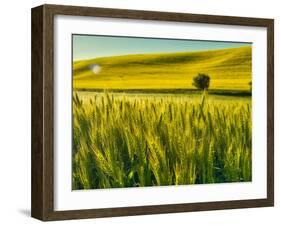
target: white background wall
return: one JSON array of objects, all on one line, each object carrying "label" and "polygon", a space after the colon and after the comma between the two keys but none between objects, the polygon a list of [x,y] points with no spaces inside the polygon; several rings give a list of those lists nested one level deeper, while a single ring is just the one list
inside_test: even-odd
[{"label": "white background wall", "polygon": [[281,131],[280,115],[281,111],[281,89],[276,85],[281,84],[280,74],[281,70],[280,64],[281,56],[281,26],[280,1],[274,0],[261,1],[231,0],[121,0],[94,0],[90,1],[84,0],[60,0],[38,1],[24,0],[20,1],[9,0],[1,2],[0,11],[0,107],[0,206],[0,225],[43,225],[40,221],[30,218],[30,153],[31,141],[30,118],[30,91],[31,87],[30,70],[30,44],[31,40],[30,33],[30,8],[44,3],[80,5],[103,7],[136,9],[193,13],[256,17],[266,17],[275,19],[275,118],[275,147],[276,199],[274,208],[264,208],[187,213],[130,217],[126,217],[55,222],[47,223],[51,225],[128,225],[201,225],[231,226],[244,225],[280,225],[281,221],[281,180],[280,176],[281,168],[281,161],[280,156],[281,142],[279,138]]}]

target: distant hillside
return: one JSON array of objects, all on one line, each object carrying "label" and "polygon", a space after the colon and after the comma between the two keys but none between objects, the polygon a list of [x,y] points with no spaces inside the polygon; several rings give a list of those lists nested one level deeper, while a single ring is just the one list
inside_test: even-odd
[{"label": "distant hillside", "polygon": [[[106,57],[73,62],[73,83],[74,89],[100,89],[186,89],[194,88],[192,85],[192,79],[199,73],[207,73],[211,78],[210,89],[245,90],[250,89],[248,84],[251,80],[252,68],[252,51],[250,47],[234,48],[208,51],[192,52],[169,53],[153,54],[143,54]],[[93,65],[98,65],[99,70],[92,70]]]}]

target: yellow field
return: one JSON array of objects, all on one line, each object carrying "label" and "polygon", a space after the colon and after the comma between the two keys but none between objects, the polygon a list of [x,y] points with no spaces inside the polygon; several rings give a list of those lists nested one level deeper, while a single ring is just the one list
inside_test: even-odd
[{"label": "yellow field", "polygon": [[[193,89],[192,82],[193,77],[200,73],[207,73],[211,78],[210,89],[233,90],[249,90],[249,82],[251,81],[252,73],[251,47],[241,47],[228,49],[207,51],[158,54],[144,54],[121,56],[106,57],[87,60],[79,61],[73,63],[73,88],[76,89],[164,89]],[[99,65],[101,69],[100,73],[96,74],[91,70],[91,66],[95,64]]]}]

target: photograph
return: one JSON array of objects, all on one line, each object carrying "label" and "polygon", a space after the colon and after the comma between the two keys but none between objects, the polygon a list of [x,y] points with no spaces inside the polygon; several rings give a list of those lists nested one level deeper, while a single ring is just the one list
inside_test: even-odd
[{"label": "photograph", "polygon": [[108,36],[85,34],[72,34],[72,186],[72,190],[160,186],[167,186],[239,182],[252,182],[252,43],[241,42],[134,37]]}]

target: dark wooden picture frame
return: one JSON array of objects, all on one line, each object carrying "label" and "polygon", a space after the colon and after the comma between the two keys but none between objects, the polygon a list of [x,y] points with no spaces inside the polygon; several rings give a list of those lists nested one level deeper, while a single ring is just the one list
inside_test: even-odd
[{"label": "dark wooden picture frame", "polygon": [[[32,188],[31,213],[32,217],[45,221],[56,220],[108,217],[134,215],[169,213],[193,211],[213,210],[243,208],[273,206],[274,204],[274,19],[249,18],[222,16],[201,15],[177,13],[158,12],[84,7],[52,5],[43,5],[32,9]],[[53,151],[54,115],[54,106],[53,102],[54,96],[54,74],[53,70],[54,66],[54,15],[87,16],[149,20],[160,21],[190,22],[199,23],[248,26],[263,27],[267,28],[267,198],[263,199],[255,199],[232,201],[204,202],[205,203],[187,203],[163,205],[114,208],[61,211],[54,211],[54,155]]]}]

